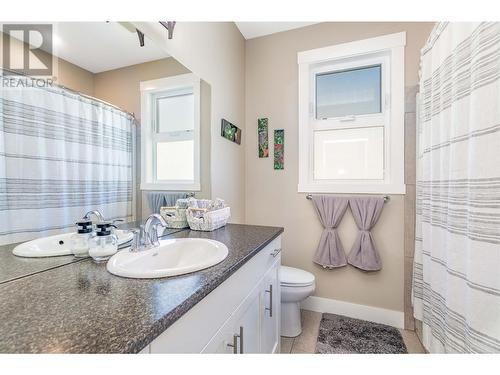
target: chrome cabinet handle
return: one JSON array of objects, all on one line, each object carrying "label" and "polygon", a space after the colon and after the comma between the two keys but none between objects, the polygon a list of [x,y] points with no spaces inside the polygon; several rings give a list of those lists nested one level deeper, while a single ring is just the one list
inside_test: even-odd
[{"label": "chrome cabinet handle", "polygon": [[266,290],[266,293],[269,293],[270,296],[269,301],[269,308],[267,307],[264,309],[267,311],[269,311],[269,316],[272,317],[273,315],[273,286],[271,283],[269,286],[269,290]]},{"label": "chrome cabinet handle", "polygon": [[274,257],[275,257],[281,252],[281,248],[277,249],[276,249],[270,254]]},{"label": "chrome cabinet handle", "polygon": [[234,334],[233,337],[233,343],[231,344],[227,344],[227,346],[233,348],[233,354],[238,354],[238,339],[240,340],[239,351],[240,354],[243,354],[243,328],[244,327],[240,326],[240,330],[239,334]]},{"label": "chrome cabinet handle", "polygon": [[238,352],[238,338],[241,336],[237,334],[234,334],[233,337],[233,343],[231,344],[227,344],[228,347],[232,347],[233,349],[233,354],[237,354]]},{"label": "chrome cabinet handle", "polygon": [[240,335],[239,333],[240,341],[240,354],[243,354],[244,353],[243,349],[244,343],[243,326],[240,326]]}]

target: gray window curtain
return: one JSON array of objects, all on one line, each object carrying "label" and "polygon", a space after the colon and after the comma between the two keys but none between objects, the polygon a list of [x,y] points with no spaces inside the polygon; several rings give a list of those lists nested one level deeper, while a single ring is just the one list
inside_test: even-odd
[{"label": "gray window curtain", "polygon": [[348,199],[341,197],[333,197],[321,195],[316,195],[312,197],[313,204],[321,223],[325,228],[321,236],[313,261],[318,264],[326,268],[336,268],[346,266],[347,263],[343,247],[336,229],[345,213],[348,203]]},{"label": "gray window curtain", "polygon": [[147,197],[148,203],[150,208],[153,213],[159,213],[162,206],[174,206],[178,199],[184,199],[188,197],[188,193],[180,193],[158,192],[148,192]]},{"label": "gray window curtain", "polygon": [[353,197],[349,199],[349,203],[355,222],[360,230],[356,240],[348,256],[348,263],[357,268],[367,271],[379,271],[382,267],[382,262],[375,245],[373,237],[370,231],[377,222],[381,214],[384,204],[384,197]]}]

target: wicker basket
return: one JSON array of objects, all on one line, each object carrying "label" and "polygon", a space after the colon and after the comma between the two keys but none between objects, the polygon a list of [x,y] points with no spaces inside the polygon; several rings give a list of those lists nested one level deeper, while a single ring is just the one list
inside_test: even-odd
[{"label": "wicker basket", "polygon": [[160,211],[160,215],[165,219],[168,228],[180,229],[189,227],[187,220],[186,214],[188,203],[188,199],[180,199],[176,201],[176,206],[166,207],[161,207]]},{"label": "wicker basket", "polygon": [[222,199],[210,200],[189,198],[188,209],[187,207],[186,215],[187,221],[191,230],[202,231],[213,231],[226,225],[230,217],[230,207],[227,207]]}]

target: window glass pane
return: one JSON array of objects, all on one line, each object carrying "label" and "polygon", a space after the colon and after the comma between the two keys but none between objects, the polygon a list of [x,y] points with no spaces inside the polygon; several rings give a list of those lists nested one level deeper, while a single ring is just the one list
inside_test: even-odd
[{"label": "window glass pane", "polygon": [[321,119],[351,115],[357,115],[381,113],[381,65],[376,66],[366,67],[357,69],[320,74],[316,76],[316,118]]},{"label": "window glass pane", "polygon": [[160,142],[157,145],[156,153],[157,157],[156,172],[157,180],[194,180],[194,140],[188,140],[186,141]]},{"label": "window glass pane", "polygon": [[156,98],[156,108],[157,130],[159,132],[170,132],[192,130],[194,129],[194,95],[192,93],[180,95],[161,97]]},{"label": "window glass pane", "polygon": [[385,177],[383,176],[384,160],[384,132],[383,127],[376,127],[372,128],[360,128],[318,131],[314,132],[314,179],[318,180],[327,179],[333,180],[354,179],[374,179],[381,180]]}]

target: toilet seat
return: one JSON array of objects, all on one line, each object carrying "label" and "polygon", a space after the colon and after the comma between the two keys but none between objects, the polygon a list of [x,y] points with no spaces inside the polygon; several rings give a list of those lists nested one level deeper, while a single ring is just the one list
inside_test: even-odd
[{"label": "toilet seat", "polygon": [[286,287],[302,287],[311,286],[315,281],[314,275],[306,271],[299,269],[285,266],[281,266],[280,275],[280,285]]}]

